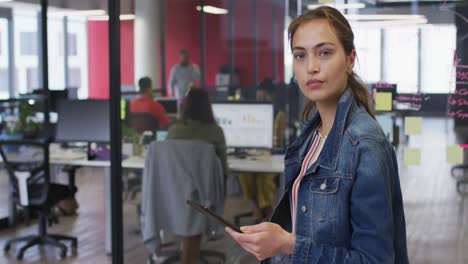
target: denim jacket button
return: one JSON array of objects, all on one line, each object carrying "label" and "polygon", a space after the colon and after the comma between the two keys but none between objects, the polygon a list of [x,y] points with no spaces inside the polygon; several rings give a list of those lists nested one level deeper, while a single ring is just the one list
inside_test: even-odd
[{"label": "denim jacket button", "polygon": [[307,210],[306,206],[303,205],[301,208],[301,209],[304,214]]},{"label": "denim jacket button", "polygon": [[323,190],[326,188],[326,185],[327,184],[323,183],[320,185],[320,189]]}]

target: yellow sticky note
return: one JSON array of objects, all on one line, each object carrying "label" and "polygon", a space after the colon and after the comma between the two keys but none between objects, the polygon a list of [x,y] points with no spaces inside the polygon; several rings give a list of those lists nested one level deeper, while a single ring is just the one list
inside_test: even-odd
[{"label": "yellow sticky note", "polygon": [[419,148],[405,148],[404,151],[404,163],[407,165],[419,165],[420,163],[421,157],[421,153]]},{"label": "yellow sticky note", "polygon": [[446,149],[446,159],[448,163],[463,163],[463,148],[458,145],[455,145],[451,146],[447,146]]},{"label": "yellow sticky note", "polygon": [[376,111],[391,111],[392,109],[392,93],[388,92],[377,92],[375,96],[376,106]]},{"label": "yellow sticky note", "polygon": [[414,135],[421,134],[422,126],[422,117],[405,117],[405,134],[408,135]]}]

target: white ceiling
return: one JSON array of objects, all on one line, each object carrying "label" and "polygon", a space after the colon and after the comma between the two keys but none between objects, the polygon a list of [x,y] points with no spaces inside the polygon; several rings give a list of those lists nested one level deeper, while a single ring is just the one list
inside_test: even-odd
[{"label": "white ceiling", "polygon": [[[107,6],[108,0],[48,0],[49,7],[54,8],[62,9],[81,10],[94,10],[98,9],[107,10]],[[26,9],[40,9],[40,0],[13,0],[15,1],[5,3],[1,3],[1,6],[17,8]],[[120,4],[121,14],[132,14],[134,11],[134,0],[120,0]]]}]

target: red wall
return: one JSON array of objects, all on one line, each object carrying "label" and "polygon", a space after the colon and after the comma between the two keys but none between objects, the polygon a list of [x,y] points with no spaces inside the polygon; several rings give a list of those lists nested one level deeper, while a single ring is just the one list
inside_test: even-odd
[{"label": "red wall", "polygon": [[[276,34],[276,53],[278,60],[278,71],[275,75],[279,81],[283,81],[284,64],[283,51],[284,7],[280,5],[274,5],[271,0],[257,0],[257,11],[255,15],[251,0],[238,0],[233,3],[234,37],[234,55],[235,65],[239,70],[239,77],[240,85],[255,85],[254,66],[254,16],[257,15],[258,27],[258,74],[259,81],[266,77],[273,77],[273,8],[276,8],[276,22],[278,26]],[[167,2],[166,9],[167,22],[166,27],[167,38],[166,43],[167,56],[166,67],[166,79],[169,80],[170,70],[179,60],[179,50],[184,49],[189,50],[193,62],[200,65],[200,14],[195,9],[197,5],[196,1],[180,0],[172,0]],[[205,14],[206,26],[206,75],[206,85],[215,85],[215,77],[220,66],[229,65],[229,16],[223,15]],[[206,0],[206,4],[228,9],[228,0]]]},{"label": "red wall", "polygon": [[[89,98],[94,99],[109,99],[109,44],[108,21],[88,21],[87,25],[88,37],[88,62]],[[121,81],[122,85],[134,85],[134,42],[133,21],[121,21],[121,25],[120,40],[121,50],[120,54],[121,58]]]},{"label": "red wall", "polygon": [[[278,70],[276,74],[278,81],[283,81],[284,64],[283,53],[284,6],[273,5],[271,0],[257,0],[257,13],[254,14],[252,0],[242,0],[233,2],[234,35],[234,55],[235,65],[239,70],[239,77],[240,85],[248,86],[255,85],[254,74],[254,15],[257,16],[258,26],[258,65],[259,81],[266,77],[273,77],[273,8],[276,8],[276,21],[278,28],[276,35],[276,53],[278,60]],[[200,52],[200,13],[196,10],[197,2],[190,0],[172,0],[166,2],[166,80],[169,81],[170,69],[179,62],[179,51],[185,49],[189,51],[192,61],[201,67]],[[89,98],[108,98],[109,94],[108,45],[108,31],[107,22],[97,21],[89,21],[88,26],[89,86]],[[220,66],[229,64],[229,23],[227,15],[221,15],[205,14],[206,26],[206,59],[205,79],[207,85],[215,85],[215,77]],[[121,21],[121,66],[122,84],[134,84],[134,72],[133,21]],[[206,5],[212,5],[228,9],[228,0],[206,0]]]}]

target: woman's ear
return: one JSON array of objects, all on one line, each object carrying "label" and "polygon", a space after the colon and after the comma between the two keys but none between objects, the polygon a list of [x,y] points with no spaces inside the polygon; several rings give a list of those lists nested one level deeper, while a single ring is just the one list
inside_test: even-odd
[{"label": "woman's ear", "polygon": [[347,68],[347,72],[349,75],[352,71],[354,66],[356,54],[356,52],[354,48],[349,56],[347,56],[348,63]]}]

